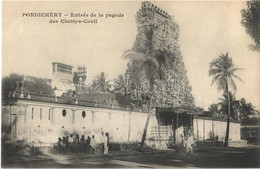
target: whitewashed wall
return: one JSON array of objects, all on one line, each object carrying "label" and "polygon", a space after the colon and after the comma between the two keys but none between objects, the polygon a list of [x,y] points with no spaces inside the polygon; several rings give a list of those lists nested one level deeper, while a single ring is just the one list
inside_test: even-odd
[{"label": "whitewashed wall", "polygon": [[[227,122],[223,121],[210,120],[202,119],[194,119],[193,124],[194,130],[194,134],[196,137],[198,133],[199,139],[199,140],[208,139],[209,139],[211,134],[214,133],[215,138],[217,136],[220,141],[224,141],[226,132],[226,128]],[[236,123],[232,122],[230,124],[229,139],[232,141],[236,141],[240,140],[240,123]]]},{"label": "whitewashed wall", "polygon": [[[101,140],[101,132],[109,132],[111,142],[117,142],[140,141],[142,136],[148,114],[141,112],[122,111],[116,110],[86,107],[71,105],[66,105],[25,101],[15,106],[12,106],[11,113],[12,115],[10,120],[10,112],[7,106],[4,110],[2,117],[5,116],[4,119],[9,119],[4,121],[7,123],[4,125],[11,125],[14,131],[13,133],[17,135],[19,139],[26,139],[31,142],[39,143],[39,142],[48,144],[57,142],[58,137],[63,137],[64,135],[75,134],[84,135],[85,137],[94,135],[99,143]],[[151,117],[147,138],[149,137],[149,129],[153,125],[157,125],[157,120],[154,114]],[[17,121],[13,124],[9,123],[12,119],[13,122],[15,117]],[[66,116],[61,115],[63,110],[66,110]],[[86,116],[82,118],[82,111],[85,111]]]},{"label": "whitewashed wall", "polygon": [[[77,106],[75,105],[69,105],[50,103],[27,101],[23,101],[14,106],[2,106],[2,126],[9,126],[11,129],[11,133],[16,135],[20,139],[25,139],[31,142],[33,141],[36,143],[40,142],[48,144],[57,142],[58,137],[62,137],[71,133],[75,134],[85,135],[85,137],[94,135],[99,143],[100,140],[101,132],[109,132],[111,142],[117,142],[140,141],[143,133],[147,117],[147,113],[115,110]],[[198,119],[199,120],[194,119],[193,123],[194,131],[194,135],[197,136],[197,127],[198,129],[199,140],[207,139],[210,138],[210,133],[214,130],[214,136],[218,136],[219,140],[224,141],[226,129],[226,122]],[[158,129],[158,125],[155,113],[151,117],[147,134],[147,140],[151,137],[158,139],[158,132],[149,132],[153,129],[154,130]],[[235,141],[240,140],[240,123],[230,123],[230,140]],[[178,132],[178,141],[179,139],[181,142],[183,130],[181,127]],[[62,110],[66,110],[66,116],[62,117]],[[85,111],[86,115],[85,118],[82,117],[82,111]]]}]

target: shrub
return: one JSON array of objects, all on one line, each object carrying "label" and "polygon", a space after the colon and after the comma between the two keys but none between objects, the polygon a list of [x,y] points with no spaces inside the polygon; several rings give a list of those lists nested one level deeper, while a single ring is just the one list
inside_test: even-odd
[{"label": "shrub", "polygon": [[34,155],[41,154],[39,147],[36,147],[29,143],[24,140],[17,140],[13,137],[9,137],[8,141],[2,138],[2,155],[5,156],[22,155]]}]

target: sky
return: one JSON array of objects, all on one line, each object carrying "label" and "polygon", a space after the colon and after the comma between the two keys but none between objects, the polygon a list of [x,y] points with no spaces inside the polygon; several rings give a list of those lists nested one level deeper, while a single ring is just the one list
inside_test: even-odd
[{"label": "sky", "polygon": [[[125,51],[131,49],[135,40],[137,32],[137,26],[135,22],[135,15],[137,11],[141,6],[141,1],[123,2],[70,2],[66,1],[62,2],[3,2],[2,65],[2,77],[13,73],[49,78],[51,77],[51,63],[55,61],[69,64],[76,67],[84,64],[87,68],[88,76],[91,80],[98,74],[103,71],[107,73],[109,78],[113,78],[125,72],[127,61],[120,58]],[[240,10],[246,7],[246,2],[240,1],[233,1],[229,2],[225,1],[216,2],[204,1],[193,1],[157,2],[153,3],[167,12],[180,27],[180,46],[188,78],[192,88],[196,106],[202,107],[206,110],[210,104],[217,103],[222,94],[213,84],[211,87],[211,77],[208,76],[209,62],[218,57],[222,53],[228,52],[234,63],[238,67],[244,69],[236,74],[243,79],[244,82],[236,81],[237,86],[236,99],[244,98],[255,106],[256,109],[260,110],[260,54],[247,48],[253,42],[241,24],[241,17]],[[49,23],[50,18],[22,17],[22,13],[31,13],[33,12],[60,12],[68,14],[73,13],[83,13],[124,14],[124,17],[116,18],[98,18],[98,24],[60,24]]]}]

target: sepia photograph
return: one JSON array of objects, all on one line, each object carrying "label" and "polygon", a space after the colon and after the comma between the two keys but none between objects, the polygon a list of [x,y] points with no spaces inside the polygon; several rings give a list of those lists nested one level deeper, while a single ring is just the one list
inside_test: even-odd
[{"label": "sepia photograph", "polygon": [[1,126],[1,168],[179,168],[260,168],[260,1],[256,0],[226,1],[197,1],[193,0],[183,1],[80,1],[15,1],[3,0],[2,5]]}]

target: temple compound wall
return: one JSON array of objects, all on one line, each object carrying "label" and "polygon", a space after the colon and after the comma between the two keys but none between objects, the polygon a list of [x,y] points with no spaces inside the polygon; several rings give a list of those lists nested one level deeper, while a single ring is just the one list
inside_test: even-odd
[{"label": "temple compound wall", "polygon": [[[193,126],[192,124],[193,130],[193,135],[195,140],[198,141],[212,140],[212,138],[218,139],[218,141],[222,141],[224,142],[226,134],[226,127],[227,123],[226,121],[222,121],[209,119],[204,119],[200,118],[198,119],[193,119]],[[241,140],[240,127],[240,123],[232,122],[230,122],[229,135],[229,141],[239,141]],[[180,144],[183,143],[185,128],[184,126],[179,126],[175,131],[175,138],[176,144]]]},{"label": "temple compound wall", "polygon": [[[221,121],[206,119],[194,119],[193,124],[194,130],[194,134],[195,138],[197,135],[199,141],[200,140],[204,140],[209,139],[212,137],[218,137],[219,142],[220,141],[225,141],[226,131],[227,122],[225,121]],[[240,130],[240,123],[230,122],[229,139],[231,141],[238,141],[241,139]]]},{"label": "temple compound wall", "polygon": [[[17,137],[18,140],[24,139],[30,143],[39,144],[44,144],[49,145],[57,142],[58,137],[62,137],[71,134],[79,134],[79,136],[84,135],[85,137],[95,135],[98,142],[101,142],[101,132],[108,132],[110,136],[110,141],[118,143],[127,142],[140,142],[142,137],[143,132],[148,114],[144,112],[139,112],[123,110],[118,110],[84,106],[55,103],[37,101],[22,99],[18,99],[13,105],[6,105],[2,106],[2,127],[4,130],[3,134],[10,134]],[[159,126],[155,111],[151,116],[148,128],[146,143],[149,145],[159,148],[167,148],[168,144],[173,141],[174,131],[175,133],[175,139],[177,144],[183,142],[184,134],[184,127],[180,126],[176,130],[172,130],[172,125],[164,126]],[[207,119],[193,119],[194,138],[201,141],[209,139],[217,136],[219,141],[224,141],[226,130],[226,123],[227,122]],[[230,132],[229,137],[230,141],[240,141],[240,123],[230,122]],[[152,141],[157,141],[156,143]]]},{"label": "temple compound wall", "polygon": [[[2,106],[2,126],[5,130],[6,134],[10,134],[17,137],[17,139],[24,139],[31,143],[51,144],[57,142],[58,138],[72,134],[76,134],[87,136],[95,135],[97,141],[100,141],[101,132],[108,132],[110,137],[110,142],[140,142],[141,140],[147,117],[147,113],[130,111],[108,109],[92,107],[88,107],[55,103],[49,103],[37,101],[26,100],[18,99],[15,105]],[[147,138],[149,138],[150,129],[157,125],[157,121],[154,113],[153,113],[150,120]]]}]

